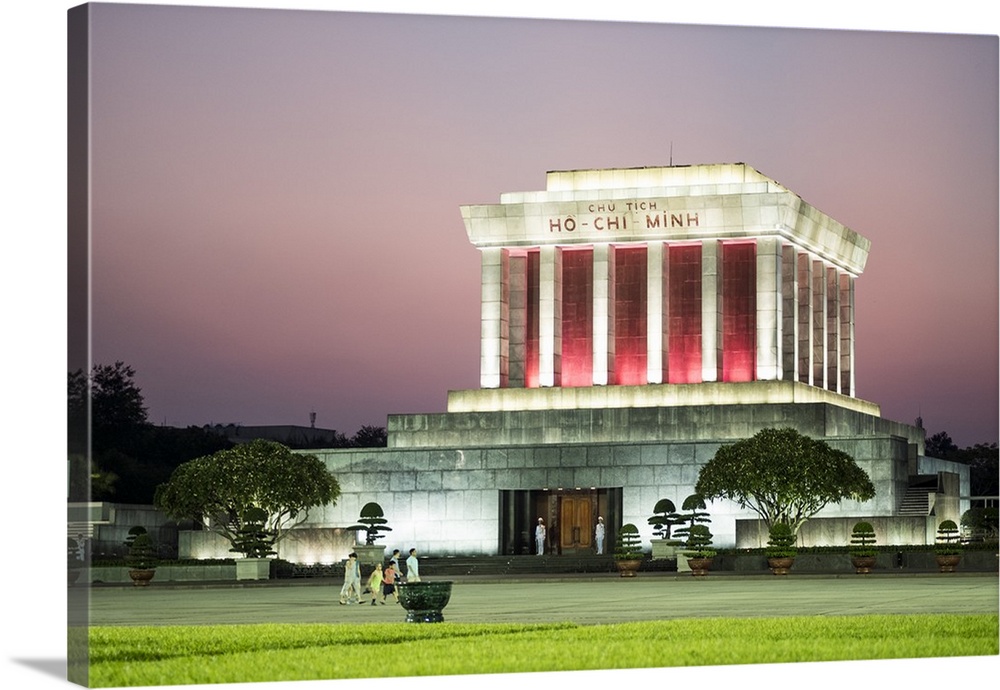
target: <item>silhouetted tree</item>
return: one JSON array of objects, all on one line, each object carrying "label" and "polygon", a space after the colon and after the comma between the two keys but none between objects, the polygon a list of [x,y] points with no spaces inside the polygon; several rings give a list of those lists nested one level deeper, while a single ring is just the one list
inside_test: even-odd
[{"label": "silhouetted tree", "polygon": [[1000,482],[998,482],[998,473],[1000,473],[1000,463],[998,463],[998,446],[995,442],[990,444],[980,443],[954,452],[950,459],[968,465],[970,469],[970,495],[975,496],[1000,496]]},{"label": "silhouetted tree", "polygon": [[936,433],[925,439],[925,456],[941,459],[948,459],[958,448],[947,433],[942,431]]},{"label": "silhouetted tree", "polygon": [[351,439],[351,445],[354,447],[363,447],[367,448],[387,446],[387,430],[383,427],[366,425],[361,427]]},{"label": "silhouetted tree", "polygon": [[128,454],[149,425],[141,389],[132,381],[135,373],[132,367],[118,361],[111,365],[94,365],[90,380],[92,447],[97,454],[114,447]]},{"label": "silhouetted tree", "polygon": [[[187,460],[233,446],[228,440],[196,427],[181,429],[154,426],[148,422],[147,411],[141,390],[134,382],[134,369],[119,360],[112,365],[95,365],[89,377],[79,370],[68,375],[68,401],[70,481],[70,501],[111,501],[135,504],[151,504],[157,486],[166,481],[177,466]],[[89,434],[91,457],[87,460],[87,442]]]}]

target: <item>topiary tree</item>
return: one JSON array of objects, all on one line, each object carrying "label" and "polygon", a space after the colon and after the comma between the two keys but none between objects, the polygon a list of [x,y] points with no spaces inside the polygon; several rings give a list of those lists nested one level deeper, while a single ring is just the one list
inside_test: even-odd
[{"label": "topiary tree", "polygon": [[254,541],[251,532],[263,533],[270,547],[276,546],[294,524],[306,519],[311,508],[335,503],[340,494],[340,484],[315,455],[293,453],[287,446],[271,441],[259,439],[183,463],[172,474],[169,481],[157,488],[153,504],[172,518],[194,520],[228,540],[233,550],[240,551]]},{"label": "topiary tree", "polygon": [[707,499],[724,498],[758,514],[769,528],[778,523],[787,523],[794,535],[803,523],[830,503],[837,503],[846,498],[863,502],[875,496],[875,489],[866,472],[846,453],[832,448],[823,441],[809,438],[790,428],[781,429],[765,428],[750,438],[721,447],[710,461],[701,469],[695,490]]},{"label": "topiary tree", "polygon": [[653,509],[654,514],[648,518],[648,522],[653,528],[653,538],[670,540],[672,527],[683,523],[683,519],[676,511],[675,505],[669,499],[663,498],[658,500]]},{"label": "topiary tree", "polygon": [[875,545],[876,541],[876,533],[871,523],[864,521],[860,521],[854,525],[850,541],[849,554],[855,558],[861,558],[874,557],[876,553]]},{"label": "topiary tree", "polygon": [[935,554],[942,556],[959,555],[961,552],[960,535],[958,525],[952,520],[943,520],[938,526],[935,545]]},{"label": "topiary tree", "polygon": [[682,504],[682,513],[678,514],[678,525],[685,525],[675,531],[675,535],[682,540],[686,540],[695,526],[708,524],[711,520],[708,512],[706,512],[706,504],[704,498],[698,493],[687,496]]},{"label": "topiary tree", "polygon": [[242,524],[233,542],[233,546],[229,551],[243,554],[247,558],[264,558],[277,554],[273,549],[274,535],[266,529],[267,512],[257,507],[250,507],[244,513],[241,520]]},{"label": "topiary tree", "polygon": [[150,536],[144,530],[140,533],[136,534],[129,544],[129,548],[126,560],[126,564],[129,569],[140,570],[152,570],[156,568],[158,564],[158,560],[153,542]]},{"label": "topiary tree", "polygon": [[770,527],[768,543],[765,552],[766,558],[793,558],[797,555],[796,542],[796,535],[792,533],[791,527],[785,523],[776,523]]},{"label": "topiary tree", "polygon": [[384,518],[384,514],[383,510],[379,504],[374,502],[369,502],[362,507],[358,520],[359,524],[354,525],[348,529],[361,530],[365,530],[366,534],[366,545],[374,545],[376,540],[383,536],[382,532],[393,531],[387,526],[388,520]]},{"label": "topiary tree", "polygon": [[626,523],[620,529],[618,533],[614,557],[617,560],[641,560],[643,556],[641,548],[641,539],[638,528],[633,523]]},{"label": "topiary tree", "polygon": [[136,538],[141,535],[147,534],[146,528],[139,525],[131,527],[128,531],[124,544],[127,553],[131,548]]},{"label": "topiary tree", "polygon": [[695,524],[689,528],[684,546],[686,546],[682,554],[690,558],[711,558],[715,556],[716,552],[711,548],[713,536],[708,526],[704,524]]}]

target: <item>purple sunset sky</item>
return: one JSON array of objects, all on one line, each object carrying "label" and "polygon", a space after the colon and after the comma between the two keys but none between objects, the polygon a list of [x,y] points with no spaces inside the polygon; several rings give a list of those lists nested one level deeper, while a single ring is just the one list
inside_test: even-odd
[{"label": "purple sunset sky", "polygon": [[[885,416],[908,422],[921,411],[929,430],[947,429],[961,445],[997,439],[997,20],[981,0],[910,4],[904,12],[872,2],[581,2],[568,9],[541,0],[465,3],[343,0],[321,4],[356,10],[648,19],[664,22],[949,32],[938,35],[542,22],[370,17],[367,23],[396,24],[375,36],[347,30],[332,16],[172,11],[189,22],[143,22],[151,8],[111,7],[138,18],[133,28],[109,16],[97,33],[94,150],[95,360],[123,359],[135,366],[154,420],[177,424],[232,421],[306,424],[313,408],[319,424],[349,433],[392,412],[442,410],[447,389],[478,385],[478,258],[466,240],[458,205],[495,202],[501,192],[540,189],[549,168],[664,165],[672,144],[676,163],[744,161],[874,242],[867,270],[858,282],[858,387],[860,396],[881,403]],[[13,521],[5,536],[6,552],[43,564],[25,577],[23,568],[3,568],[9,619],[0,674],[10,687],[65,687],[65,601],[61,541],[65,533],[66,189],[66,10],[77,3],[37,0],[3,4],[5,212],[4,313],[12,327],[2,344],[14,390],[5,409],[13,473],[3,487]],[[840,673],[817,673],[815,664],[783,664],[782,675],[792,684],[834,689],[852,669],[883,682],[941,684],[958,675],[994,677],[998,656],[837,664]],[[598,680],[697,681],[706,676],[698,667],[588,673]],[[757,688],[773,681],[772,667],[712,668],[713,679]],[[576,674],[476,677],[476,688],[508,687],[513,682],[580,682]],[[407,688],[468,688],[469,678],[406,679]],[[209,15],[236,17],[224,30],[211,26]]]},{"label": "purple sunset sky", "polygon": [[479,257],[466,238],[459,205],[496,202],[501,192],[543,189],[546,170],[665,165],[705,163],[746,162],[873,242],[856,294],[857,396],[881,404],[884,417],[911,423],[920,413],[929,432],[947,430],[959,445],[998,440],[997,37],[559,20],[483,18],[97,4],[92,21],[93,183],[93,361],[123,360],[135,367],[153,422],[177,426],[220,423],[307,425],[314,410],[317,425],[351,434],[363,424],[385,425],[387,413],[444,412],[447,390],[479,387]]}]

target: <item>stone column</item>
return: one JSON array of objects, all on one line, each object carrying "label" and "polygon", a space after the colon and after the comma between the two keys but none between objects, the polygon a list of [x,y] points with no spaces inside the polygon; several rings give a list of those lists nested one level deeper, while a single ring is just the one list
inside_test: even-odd
[{"label": "stone column", "polygon": [[702,245],[702,382],[711,382],[719,380],[719,370],[722,342],[721,333],[722,319],[721,286],[722,280],[720,243],[716,241],[704,241]]},{"label": "stone column", "polygon": [[481,252],[482,267],[481,290],[481,388],[507,387],[508,382],[509,313],[508,311],[509,267],[507,251],[501,248],[483,248]]},{"label": "stone column", "polygon": [[827,388],[826,335],[827,322],[826,315],[826,272],[822,261],[812,260],[812,336],[813,364],[812,385],[823,388]]},{"label": "stone column", "polygon": [[798,381],[812,385],[814,372],[813,361],[813,328],[812,319],[813,299],[812,262],[809,256],[803,252],[797,252],[796,260],[799,286],[797,295],[798,349],[799,356],[798,363]]},{"label": "stone column", "polygon": [[778,380],[782,378],[781,334],[782,322],[782,251],[780,239],[772,237],[758,239],[756,243],[756,380]]},{"label": "stone column", "polygon": [[515,388],[523,388],[526,384],[526,362],[528,325],[527,320],[527,256],[521,253],[509,257],[509,331],[508,386]]},{"label": "stone column", "polygon": [[615,259],[614,248],[607,244],[594,245],[593,252],[593,376],[593,385],[607,385],[614,382],[615,322]]},{"label": "stone column", "polygon": [[840,374],[841,378],[840,387],[840,393],[855,397],[854,358],[855,354],[854,345],[855,312],[854,303],[854,277],[846,273],[841,273],[839,277],[840,301]]},{"label": "stone column", "polygon": [[839,305],[840,289],[837,269],[833,267],[826,267],[826,318],[827,326],[826,353],[827,367],[826,386],[830,391],[839,392],[840,377],[839,373],[840,361],[839,351],[840,341],[840,312]]},{"label": "stone column", "polygon": [[646,290],[647,302],[647,383],[663,383],[666,379],[666,353],[668,320],[666,316],[666,281],[668,273],[667,255],[664,242],[652,242],[647,247],[647,286]]},{"label": "stone column", "polygon": [[539,288],[539,387],[561,386],[562,294],[562,262],[561,249],[550,244],[540,247]]},{"label": "stone column", "polygon": [[781,269],[782,273],[781,293],[782,305],[781,334],[781,354],[782,372],[781,379],[788,381],[797,381],[799,377],[799,336],[797,306],[797,297],[799,288],[797,264],[796,259],[797,253],[794,245],[782,245]]}]

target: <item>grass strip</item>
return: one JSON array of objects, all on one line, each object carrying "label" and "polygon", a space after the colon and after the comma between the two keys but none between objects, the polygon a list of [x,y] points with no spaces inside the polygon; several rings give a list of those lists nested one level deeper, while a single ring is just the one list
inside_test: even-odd
[{"label": "grass strip", "polygon": [[[218,626],[97,627],[90,629],[91,687],[280,681],[392,677],[400,670],[391,660],[406,658],[408,675],[421,676],[772,663],[996,655],[998,651],[998,615],[908,615],[892,615],[718,619],[688,619],[589,626],[570,624],[473,624],[379,625],[273,624]],[[547,653],[538,655],[539,644]]]}]

